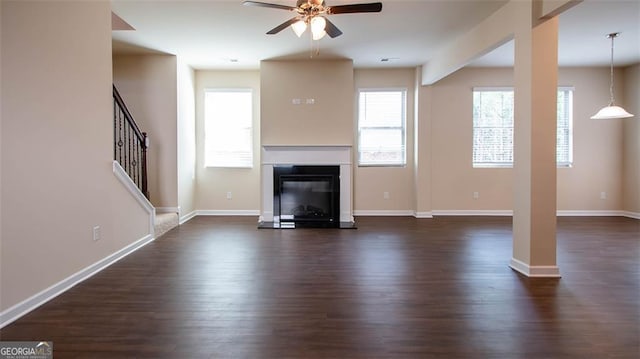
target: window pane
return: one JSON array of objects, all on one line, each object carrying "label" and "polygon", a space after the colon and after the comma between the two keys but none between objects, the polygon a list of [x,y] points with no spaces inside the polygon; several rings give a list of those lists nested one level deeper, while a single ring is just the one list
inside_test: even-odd
[{"label": "window pane", "polygon": [[359,98],[359,109],[360,107],[359,120],[360,126],[365,127],[401,127],[403,122],[403,110],[404,104],[403,97],[403,93],[398,91],[394,92],[381,92],[361,92]]},{"label": "window pane", "polygon": [[359,92],[358,138],[359,165],[404,165],[406,161],[405,136],[406,90],[364,90]]},{"label": "window pane", "polygon": [[[514,99],[513,90],[473,90],[473,149],[472,158],[474,167],[496,167],[513,166],[513,125]],[[570,166],[572,162],[572,110],[573,104],[572,99],[573,89],[562,88],[558,91],[557,114],[557,165],[562,166]]]},{"label": "window pane", "polygon": [[395,164],[404,162],[404,154],[403,133],[401,129],[363,129],[360,133],[360,141],[359,145],[360,155],[360,164]]},{"label": "window pane", "polygon": [[557,124],[557,164],[560,166],[570,166],[572,163],[572,114],[573,103],[572,99],[573,91],[569,89],[558,90]]},{"label": "window pane", "polygon": [[499,166],[512,165],[513,159],[513,120],[514,98],[513,91],[499,91],[473,91],[473,150],[472,157],[474,166]]},{"label": "window pane", "polygon": [[252,118],[252,95],[251,90],[240,90],[222,91],[210,90],[205,92],[205,166],[218,167],[252,167],[253,161]]}]

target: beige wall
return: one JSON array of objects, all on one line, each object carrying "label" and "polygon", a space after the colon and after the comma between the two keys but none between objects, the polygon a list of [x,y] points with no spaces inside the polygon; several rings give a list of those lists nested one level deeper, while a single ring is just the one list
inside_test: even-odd
[{"label": "beige wall", "polygon": [[[353,123],[354,94],[353,69],[351,60],[320,61],[261,61],[260,82],[262,98],[261,103],[261,145],[352,145],[354,136]],[[292,104],[292,99],[301,99],[302,104],[297,105]],[[307,105],[305,99],[314,99],[315,103]]]},{"label": "beige wall", "polygon": [[189,66],[178,59],[177,78],[178,103],[177,134],[178,202],[180,209],[180,217],[183,218],[189,215],[195,211],[196,159],[195,102],[195,71]]},{"label": "beige wall", "polygon": [[[456,72],[431,86],[431,111],[432,131],[428,139],[432,142],[432,209],[437,210],[511,210],[513,205],[512,186],[512,169],[472,169],[472,88],[484,86],[513,86],[513,69],[470,69],[466,68]],[[479,192],[479,199],[473,199],[473,192]]]},{"label": "beige wall", "polygon": [[113,71],[114,83],[141,130],[149,135],[150,142],[147,156],[148,168],[148,184],[151,203],[157,207],[167,207],[174,208],[178,207],[177,162],[177,122],[176,117],[178,113],[177,78],[177,60],[175,56],[169,55],[118,55],[113,57]]},{"label": "beige wall", "polygon": [[[562,68],[559,72],[558,81],[560,85],[574,86],[574,164],[572,168],[558,168],[558,210],[622,210],[622,122],[618,120],[610,121],[599,121],[590,119],[599,109],[607,104],[609,99],[609,81],[610,75],[609,68]],[[616,73],[617,93],[622,93],[622,72]],[[600,199],[601,192],[606,192],[607,200]]]},{"label": "beige wall", "polygon": [[623,142],[624,150],[624,159],[623,166],[624,170],[623,189],[623,209],[634,214],[636,218],[640,217],[640,64],[628,67],[624,71],[624,95],[621,99],[625,109],[636,116],[622,120],[624,132]]},{"label": "beige wall", "polygon": [[[354,210],[356,214],[395,214],[412,215],[415,209],[414,188],[414,158],[413,154],[414,144],[414,102],[415,68],[407,69],[358,69],[354,71],[354,81],[355,85],[354,94],[358,89],[373,88],[401,88],[407,90],[406,146],[407,152],[407,165],[403,167],[360,167],[354,164]],[[354,127],[354,143],[357,143],[357,99],[355,94],[354,99],[355,110],[352,116],[352,123]],[[384,192],[388,192],[390,198],[384,199]],[[355,160],[358,155],[354,155]]]},{"label": "beige wall", "polygon": [[[196,174],[197,178],[196,193],[196,209],[206,211],[219,211],[219,213],[238,214],[257,213],[260,207],[260,125],[261,121],[260,106],[261,92],[259,71],[196,71],[196,117],[197,167]],[[249,88],[253,90],[254,124],[254,155],[253,168],[222,168],[204,167],[204,92],[206,88]],[[226,199],[227,191],[232,193],[232,199]]]},{"label": "beige wall", "polygon": [[[1,5],[2,91],[1,186],[2,240],[0,310],[4,311],[106,257],[148,234],[148,217],[141,208],[128,194],[112,173],[113,131],[110,1],[72,2],[3,1]],[[100,226],[103,239],[93,242],[92,231],[94,226]]]},{"label": "beige wall", "polygon": [[[354,167],[354,209],[357,214],[394,214],[427,213],[431,211],[496,211],[511,210],[513,206],[512,169],[473,169],[471,162],[472,124],[471,120],[472,90],[474,86],[513,86],[513,69],[465,68],[432,85],[420,88],[418,96],[414,96],[415,83],[420,79],[415,69],[356,69],[353,73],[353,85],[344,85],[351,89],[352,109],[349,129],[343,130],[351,134],[351,143],[356,143],[356,92],[358,87],[403,87],[408,89],[407,126],[408,166],[403,168]],[[622,210],[622,121],[595,121],[588,119],[607,98],[608,72],[605,68],[562,68],[559,73],[559,86],[574,86],[574,167],[558,169],[558,209],[568,211]],[[197,111],[198,134],[197,209],[222,211],[239,210],[254,210],[259,208],[259,169],[206,169],[202,163],[202,109],[199,104]],[[277,62],[276,71],[266,75],[258,72],[235,71],[197,71],[197,97],[200,103],[205,87],[256,87],[262,76],[262,108],[269,108],[275,118],[277,108],[266,102],[264,92],[267,87],[272,99],[279,86],[268,87],[264,82],[277,74],[279,78],[297,77],[283,74],[282,63]],[[334,140],[343,137],[339,131],[322,134],[311,140],[283,127],[282,121],[267,121],[262,114],[262,132],[280,138],[271,140],[271,144],[344,144],[345,140]],[[292,116],[289,110],[304,111],[305,105],[292,106],[289,99],[286,105],[280,108],[280,117],[290,120],[306,116]],[[314,90],[300,89],[295,92],[281,93],[274,97],[303,99]],[[414,134],[415,110],[420,114],[418,125],[422,127],[418,134]],[[414,153],[416,135],[419,140],[417,158]],[[617,91],[622,94],[622,75],[618,74],[620,87]],[[259,154],[259,141],[256,132],[255,147]],[[230,190],[234,198],[228,201],[225,197]],[[606,200],[600,199],[600,192],[607,192]],[[383,198],[383,192],[390,192],[388,201]],[[473,192],[479,192],[479,199],[473,199]],[[314,109],[308,110],[310,118],[315,115]],[[276,136],[273,126],[282,130]],[[293,68],[298,70],[301,65],[296,63]],[[415,163],[420,163],[422,167],[415,168]],[[417,107],[413,102],[418,99]]]},{"label": "beige wall", "polygon": [[[511,210],[513,205],[512,169],[474,169],[471,162],[472,144],[472,88],[486,86],[513,86],[513,69],[465,68],[431,86],[432,146],[432,194],[434,210]],[[559,70],[559,86],[574,86],[574,164],[572,168],[558,168],[558,210],[620,210],[622,206],[621,188],[622,174],[622,127],[619,121],[595,121],[588,119],[607,98],[608,84],[608,71],[604,68],[564,69]],[[607,200],[600,200],[600,192],[607,192]],[[473,199],[473,192],[479,192],[479,199]]]}]

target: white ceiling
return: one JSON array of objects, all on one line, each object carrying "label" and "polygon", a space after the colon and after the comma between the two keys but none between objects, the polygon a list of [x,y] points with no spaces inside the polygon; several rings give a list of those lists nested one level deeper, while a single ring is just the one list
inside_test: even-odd
[{"label": "white ceiling", "polygon": [[[196,69],[257,69],[261,60],[281,58],[299,59],[352,58],[356,67],[403,67],[424,64],[447,42],[468,31],[504,4],[506,0],[381,0],[383,8],[381,13],[371,13],[331,15],[330,20],[345,33],[337,38],[326,37],[312,45],[307,33],[298,39],[289,28],[275,35],[265,35],[267,31],[295,15],[285,10],[242,5],[242,0],[154,0],[112,0],[112,10],[137,30],[133,31],[113,31],[114,53],[134,53],[157,52],[176,55]],[[621,36],[615,40],[615,64],[621,66],[640,62],[640,0],[586,0],[560,15],[559,46],[559,62],[561,66],[600,66],[610,64],[610,41],[605,36],[612,32],[620,32]],[[471,66],[510,66],[513,62],[513,43],[508,43],[472,63]],[[372,2],[377,0],[326,0],[329,6],[355,3]],[[295,0],[259,0],[265,2],[295,6]],[[384,58],[390,58],[388,62],[380,62]]]}]

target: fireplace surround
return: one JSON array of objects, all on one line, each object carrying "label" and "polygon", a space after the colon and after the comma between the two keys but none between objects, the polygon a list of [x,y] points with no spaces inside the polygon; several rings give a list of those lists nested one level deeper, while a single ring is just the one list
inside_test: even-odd
[{"label": "fireplace surround", "polygon": [[[292,181],[288,181],[287,189],[299,192],[303,190],[320,192],[324,191],[322,186],[338,186],[334,199],[333,225],[328,227],[355,228],[352,212],[352,157],[351,146],[272,146],[264,145],[262,149],[261,156],[262,176],[261,180],[262,196],[262,205],[259,228],[287,228],[312,225],[314,221],[312,217],[320,214],[314,212],[313,203],[309,209],[305,204],[303,216],[300,221],[292,220],[289,213],[285,213],[284,221],[281,221],[280,204],[281,199],[278,192],[280,184],[273,178],[277,178],[274,173],[281,172],[283,168],[300,168],[323,169],[330,167],[338,174],[331,185],[326,180],[324,185],[319,183],[313,184],[307,180],[314,176],[318,179],[323,176],[331,176],[326,174],[302,173],[303,177]],[[294,178],[285,176],[285,180]]]},{"label": "fireplace surround", "polygon": [[339,227],[340,219],[339,220],[340,171],[339,166],[310,166],[306,165],[300,166],[279,165],[274,167],[274,222],[280,222],[280,226],[329,227]]}]

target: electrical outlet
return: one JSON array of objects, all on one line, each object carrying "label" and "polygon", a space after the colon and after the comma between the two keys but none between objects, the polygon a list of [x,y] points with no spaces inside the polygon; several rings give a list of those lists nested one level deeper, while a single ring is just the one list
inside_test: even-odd
[{"label": "electrical outlet", "polygon": [[93,227],[93,240],[96,241],[100,240],[101,238],[101,231],[100,226],[97,226]]},{"label": "electrical outlet", "polygon": [[473,192],[473,199],[479,199],[479,192]]},{"label": "electrical outlet", "polygon": [[607,199],[607,193],[603,191],[600,194],[600,199],[603,200]]},{"label": "electrical outlet", "polygon": [[383,197],[385,200],[390,198],[390,196],[389,192],[385,192],[387,191],[383,192]]},{"label": "electrical outlet", "polygon": [[230,191],[226,193],[226,196],[227,200],[231,200],[233,198],[232,193],[231,191]]}]

